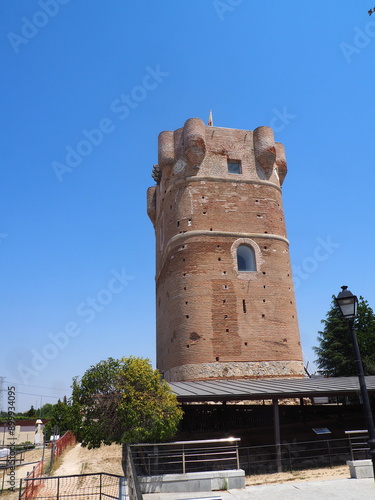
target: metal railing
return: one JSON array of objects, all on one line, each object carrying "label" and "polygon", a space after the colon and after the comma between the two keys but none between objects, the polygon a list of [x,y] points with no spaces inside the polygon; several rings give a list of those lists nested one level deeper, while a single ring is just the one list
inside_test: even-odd
[{"label": "metal railing", "polygon": [[172,473],[181,473],[205,471],[238,469],[240,464],[238,448],[239,438],[230,438],[226,439],[185,441],[171,443],[147,444],[132,445],[131,449],[137,475],[140,476],[148,476]]},{"label": "metal railing", "polygon": [[279,450],[273,445],[239,448],[240,460],[240,465],[247,475],[271,473],[278,472],[278,465],[281,465],[282,471],[293,471],[319,467],[332,467],[336,465],[344,465],[351,456],[351,450],[348,438],[339,439],[321,440],[302,442],[282,443]]},{"label": "metal railing", "polygon": [[143,498],[140,487],[132,455],[131,447],[128,444],[126,447],[126,459],[127,481],[127,491],[129,500],[142,500]]},{"label": "metal railing", "polygon": [[368,430],[353,430],[351,431],[345,431],[345,433],[348,437],[349,441],[351,460],[368,458],[370,457],[369,453],[368,434]]},{"label": "metal railing", "polygon": [[25,461],[24,455],[26,450],[22,448],[20,451],[16,451],[15,455],[9,456],[11,455],[5,455],[4,457],[0,458],[0,469],[6,468],[8,467],[10,462],[15,466],[20,465]]}]

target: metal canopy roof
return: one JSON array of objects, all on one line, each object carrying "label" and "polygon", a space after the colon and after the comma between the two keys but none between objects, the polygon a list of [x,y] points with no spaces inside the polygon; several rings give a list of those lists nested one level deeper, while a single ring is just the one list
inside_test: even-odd
[{"label": "metal canopy roof", "polygon": [[[341,377],[331,378],[315,377],[313,378],[291,379],[259,379],[215,380],[180,382],[168,382],[180,402],[226,401],[234,400],[284,399],[289,398],[354,395],[360,393],[358,377]],[[369,393],[375,393],[375,376],[366,376],[366,383]]]}]

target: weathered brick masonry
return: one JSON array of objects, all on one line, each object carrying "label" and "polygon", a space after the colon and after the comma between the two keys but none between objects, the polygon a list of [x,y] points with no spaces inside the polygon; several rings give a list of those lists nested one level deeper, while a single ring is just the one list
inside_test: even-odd
[{"label": "weathered brick masonry", "polygon": [[[281,186],[287,171],[283,145],[274,142],[272,128],[260,127],[253,131],[205,126],[201,119],[191,118],[180,130],[162,132],[159,136],[159,163],[154,167],[153,176],[158,184],[148,189],[148,213],[154,225],[156,238],[157,365],[168,381],[218,378],[283,377],[299,377],[304,375],[289,253],[282,203]],[[237,248],[241,245],[250,248],[255,258],[255,269],[243,271],[238,269]],[[240,173],[229,173],[228,161],[238,162]]]}]

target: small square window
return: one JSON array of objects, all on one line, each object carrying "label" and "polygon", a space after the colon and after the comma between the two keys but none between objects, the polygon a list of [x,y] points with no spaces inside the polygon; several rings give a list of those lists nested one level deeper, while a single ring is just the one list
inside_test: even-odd
[{"label": "small square window", "polygon": [[230,162],[228,159],[228,173],[231,174],[240,174],[242,173],[241,162],[239,161],[235,161],[231,160]]}]

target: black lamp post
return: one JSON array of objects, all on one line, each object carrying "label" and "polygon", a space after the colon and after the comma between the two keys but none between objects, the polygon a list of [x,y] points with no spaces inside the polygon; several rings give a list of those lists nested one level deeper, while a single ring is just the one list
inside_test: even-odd
[{"label": "black lamp post", "polygon": [[365,417],[369,438],[368,442],[370,450],[370,455],[372,462],[374,473],[374,481],[375,479],[375,431],[373,418],[363,368],[362,362],[355,330],[354,323],[357,311],[358,298],[349,291],[347,286],[341,286],[342,290],[335,299],[338,306],[343,316],[348,320],[351,334],[355,357],[355,360],[361,393]]}]

